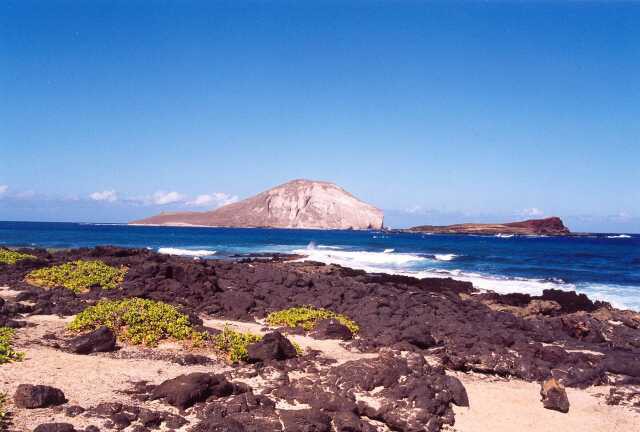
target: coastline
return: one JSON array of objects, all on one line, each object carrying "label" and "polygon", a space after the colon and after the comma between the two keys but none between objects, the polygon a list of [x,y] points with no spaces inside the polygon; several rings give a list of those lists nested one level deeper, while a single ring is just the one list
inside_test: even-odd
[{"label": "coastline", "polygon": [[[469,430],[466,421],[485,421],[474,431],[495,430],[487,409],[475,410],[488,401],[478,398],[483,389],[502,392],[506,404],[510,399],[531,415],[542,411],[541,417],[564,427],[576,423],[576,414],[547,413],[541,404],[521,403],[518,395],[536,390],[539,382],[552,375],[569,389],[569,398],[583,401],[584,387],[590,391],[587,406],[602,408],[594,411],[595,419],[613,416],[619,425],[631,425],[639,418],[631,405],[640,402],[640,392],[634,387],[640,379],[640,313],[621,311],[572,293],[551,291],[538,298],[521,294],[504,295],[478,292],[468,283],[445,279],[416,279],[410,277],[367,273],[333,265],[265,259],[218,260],[206,261],[162,255],[146,250],[99,247],[90,249],[60,251],[54,254],[36,250],[38,261],[22,263],[0,273],[0,286],[9,286],[12,290],[0,293],[7,303],[23,306],[2,309],[9,320],[32,320],[38,329],[38,318],[58,314],[69,317],[101,298],[148,297],[174,304],[210,323],[228,322],[236,326],[241,322],[264,329],[262,319],[267,312],[295,305],[310,304],[348,315],[360,324],[361,332],[356,339],[322,346],[306,335],[319,350],[319,357],[304,357],[295,363],[281,362],[270,365],[291,377],[303,372],[312,377],[314,368],[324,368],[322,358],[338,351],[364,367],[380,368],[390,360],[394,364],[425,358],[430,366],[414,379],[434,384],[442,375],[462,377],[459,381],[469,388],[470,408],[458,408],[452,399],[443,406],[447,415],[435,416],[416,410],[416,424],[432,422],[444,428],[459,416],[462,432]],[[75,295],[63,289],[46,290],[28,285],[22,280],[28,270],[70,260],[90,258],[129,267],[129,274],[120,290],[91,289],[87,294]],[[263,385],[254,384],[253,391],[273,399],[283,407],[295,400],[335,417],[342,412],[331,411],[318,397],[332,388],[312,389],[295,380],[303,388],[289,387],[277,394],[266,391]],[[230,367],[206,352],[218,369],[235,379],[254,366]],[[34,330],[18,329],[28,353],[43,343]],[[387,403],[402,404],[402,397],[390,390],[384,397]],[[358,422],[366,422],[366,409],[374,409],[377,404],[362,402],[363,406]],[[341,375],[347,372],[336,366],[326,366],[324,373]],[[34,363],[12,363],[12,374]],[[618,400],[610,395],[630,391],[629,399]],[[490,386],[472,381],[473,376],[491,380]],[[46,353],[40,354],[38,363],[46,372]],[[282,407],[268,415],[281,417],[287,409]],[[3,375],[10,388],[16,384],[9,375]],[[27,412],[19,411],[16,417],[26,421]],[[203,420],[189,416],[191,426]],[[169,375],[179,371],[159,366]],[[143,355],[131,347],[123,346],[124,350]],[[604,392],[601,397],[593,396],[593,389]],[[59,338],[65,337],[58,323],[57,332]],[[74,357],[69,355],[67,367],[72,367]],[[394,419],[380,414],[392,426]],[[94,361],[107,361],[99,354]],[[413,430],[406,424],[398,430]],[[59,350],[49,347],[51,356]]]}]

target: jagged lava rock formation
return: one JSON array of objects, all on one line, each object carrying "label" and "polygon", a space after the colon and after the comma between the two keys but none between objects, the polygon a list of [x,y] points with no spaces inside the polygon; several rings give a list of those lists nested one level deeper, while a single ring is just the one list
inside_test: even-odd
[{"label": "jagged lava rock formation", "polygon": [[512,235],[567,235],[571,234],[570,230],[565,226],[559,217],[550,217],[543,219],[535,219],[518,222],[497,224],[486,224],[472,223],[443,226],[431,226],[427,225],[423,226],[412,227],[407,231],[418,232],[448,234],[470,234],[493,235],[499,234]]},{"label": "jagged lava rock formation", "polygon": [[201,212],[183,212],[165,213],[130,223],[135,224],[182,226],[254,227],[335,229],[383,229],[383,215],[382,211],[358,199],[337,185],[328,182],[304,180],[293,180],[249,198],[211,211]]}]

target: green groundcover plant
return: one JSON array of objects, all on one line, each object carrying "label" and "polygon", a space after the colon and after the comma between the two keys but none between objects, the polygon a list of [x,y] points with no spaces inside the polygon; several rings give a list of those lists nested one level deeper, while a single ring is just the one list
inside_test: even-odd
[{"label": "green groundcover plant", "polygon": [[38,269],[29,273],[26,278],[27,282],[34,285],[48,288],[63,287],[72,291],[78,293],[88,290],[91,286],[99,286],[104,289],[116,289],[123,281],[128,269],[123,266],[119,268],[107,265],[101,261],[90,261],[79,260],[50,267]]},{"label": "green groundcover plant", "polygon": [[4,364],[13,361],[19,361],[24,358],[24,354],[19,352],[15,351],[12,346],[12,342],[14,335],[14,330],[10,328],[6,327],[0,327],[0,364]]},{"label": "green groundcover plant", "polygon": [[19,261],[31,259],[35,259],[37,258],[33,255],[28,254],[4,248],[0,248],[0,263],[12,265],[16,264]]},{"label": "green groundcover plant", "polygon": [[227,326],[225,326],[222,332],[218,334],[214,337],[214,347],[226,355],[231,362],[245,361],[248,355],[247,348],[250,344],[260,341],[262,336],[246,332],[240,332],[233,330]]},{"label": "green groundcover plant", "polygon": [[76,316],[67,328],[73,331],[87,331],[94,330],[102,326],[106,326],[113,330],[120,339],[135,345],[155,346],[162,340],[166,339],[192,342],[194,346],[202,346],[207,342],[208,334],[194,330],[187,315],[183,314],[174,306],[162,302],[138,298],[130,298],[119,300],[101,300],[95,305],[87,308]]},{"label": "green groundcover plant", "polygon": [[300,326],[307,331],[312,330],[315,326],[318,320],[331,318],[335,319],[347,327],[354,334],[358,333],[359,329],[358,324],[344,315],[338,314],[329,310],[320,308],[315,308],[311,306],[303,306],[299,307],[294,307],[271,313],[266,318],[267,324],[271,326],[284,326],[292,328]]}]

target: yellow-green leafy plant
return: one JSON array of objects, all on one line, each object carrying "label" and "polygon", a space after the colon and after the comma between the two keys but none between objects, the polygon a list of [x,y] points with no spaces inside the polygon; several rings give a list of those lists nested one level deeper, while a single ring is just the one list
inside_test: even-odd
[{"label": "yellow-green leafy plant", "polygon": [[17,263],[19,261],[32,259],[36,259],[36,256],[4,248],[0,248],[0,263],[12,265]]},{"label": "yellow-green leafy plant", "polygon": [[3,364],[14,361],[21,361],[24,357],[24,353],[18,352],[13,349],[12,343],[14,335],[14,331],[12,328],[4,327],[0,327],[0,364]]},{"label": "yellow-green leafy plant", "polygon": [[262,336],[246,332],[241,332],[233,330],[229,327],[225,326],[221,333],[214,336],[214,347],[229,357],[229,361],[236,362],[247,360],[248,354],[247,347],[251,344],[261,340]]},{"label": "yellow-green leafy plant", "polygon": [[347,327],[354,334],[359,333],[359,328],[358,324],[350,319],[346,316],[326,309],[309,306],[302,306],[300,307],[294,307],[279,311],[270,313],[266,318],[267,324],[271,326],[284,326],[294,328],[299,326],[308,331],[312,330],[315,326],[318,320],[331,318],[335,319]]},{"label": "yellow-green leafy plant", "polygon": [[87,308],[76,316],[67,328],[72,331],[89,331],[105,326],[113,330],[118,339],[137,345],[155,346],[162,340],[168,339],[192,342],[194,346],[201,346],[207,342],[208,334],[194,330],[188,316],[182,313],[174,306],[162,302],[138,298],[129,298],[118,300],[101,300],[95,305]]},{"label": "yellow-green leafy plant", "polygon": [[63,287],[77,293],[86,291],[93,286],[99,286],[104,289],[116,289],[123,281],[128,269],[124,266],[118,267],[109,266],[101,261],[90,261],[79,260],[50,267],[38,269],[31,272],[26,276],[26,281],[31,284],[38,286],[50,288]]}]

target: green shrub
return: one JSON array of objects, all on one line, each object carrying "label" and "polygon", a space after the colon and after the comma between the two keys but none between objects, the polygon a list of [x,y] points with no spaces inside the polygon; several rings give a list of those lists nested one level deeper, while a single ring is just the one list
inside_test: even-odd
[{"label": "green shrub", "polygon": [[6,327],[0,327],[0,364],[4,364],[13,361],[21,361],[24,357],[24,353],[17,352],[13,349],[12,345],[12,341],[14,334],[14,330],[10,328]]},{"label": "green shrub", "polygon": [[231,362],[245,361],[248,357],[247,346],[261,340],[262,336],[250,333],[246,333],[235,331],[227,326],[225,326],[222,332],[218,334],[214,338],[214,347],[227,355]]},{"label": "green shrub", "polygon": [[317,320],[333,318],[349,328],[353,335],[359,331],[359,325],[344,315],[338,314],[329,310],[319,308],[315,308],[311,306],[303,306],[301,307],[295,307],[271,313],[266,318],[267,324],[273,326],[284,326],[292,328],[300,326],[307,331],[311,330],[315,327]]},{"label": "green shrub", "polygon": [[137,298],[129,298],[120,300],[102,300],[78,314],[69,325],[68,328],[73,331],[85,331],[94,330],[102,326],[106,326],[113,330],[118,338],[136,345],[156,346],[158,342],[165,339],[182,340],[189,340],[198,347],[206,342],[208,335],[194,330],[187,315],[182,313],[174,306],[161,302]]},{"label": "green shrub", "polygon": [[99,286],[105,289],[115,289],[123,282],[127,271],[125,266],[118,268],[110,266],[100,261],[88,261],[78,260],[76,261],[41,269],[34,270],[27,275],[26,280],[29,283],[38,286],[51,288],[58,287],[63,287],[78,293],[88,290],[91,286]]},{"label": "green shrub", "polygon": [[0,263],[12,265],[17,263],[18,261],[30,259],[37,259],[34,255],[23,253],[8,249],[0,248]]}]

